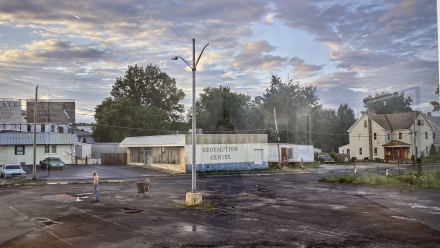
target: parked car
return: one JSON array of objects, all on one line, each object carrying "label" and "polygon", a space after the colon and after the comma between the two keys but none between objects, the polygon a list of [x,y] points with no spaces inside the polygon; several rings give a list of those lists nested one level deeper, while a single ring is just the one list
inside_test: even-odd
[{"label": "parked car", "polygon": [[19,164],[3,164],[0,169],[0,173],[3,178],[5,178],[9,176],[25,176],[26,174],[26,173]]},{"label": "parked car", "polygon": [[334,164],[335,162],[335,160],[328,154],[321,154],[323,155],[318,155],[318,161],[322,164],[327,164],[329,163]]},{"label": "parked car", "polygon": [[60,158],[56,157],[46,157],[45,159],[40,161],[39,163],[42,168],[47,168],[47,166],[50,166],[52,168],[56,168],[63,169],[65,165],[65,164]]}]

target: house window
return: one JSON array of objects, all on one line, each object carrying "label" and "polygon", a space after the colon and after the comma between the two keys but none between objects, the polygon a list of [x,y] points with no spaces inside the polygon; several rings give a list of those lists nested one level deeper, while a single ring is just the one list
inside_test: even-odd
[{"label": "house window", "polygon": [[425,139],[428,139],[428,132],[426,130],[425,135]]},{"label": "house window", "polygon": [[387,133],[387,139],[390,140],[390,133]]},{"label": "house window", "polygon": [[62,126],[59,126],[58,129],[58,133],[64,133],[64,130]]},{"label": "house window", "polygon": [[51,125],[51,131],[52,133],[55,132],[55,125]]},{"label": "house window", "polygon": [[426,146],[425,153],[425,154],[429,154],[428,146]]},{"label": "house window", "polygon": [[45,153],[50,153],[50,145],[45,145]]},{"label": "house window", "polygon": [[82,142],[84,143],[88,143],[86,141],[86,138],[82,138]]},{"label": "house window", "polygon": [[57,151],[57,146],[56,145],[52,145],[52,150],[51,151],[52,153],[56,153]]},{"label": "house window", "polygon": [[374,148],[374,155],[377,156],[377,148]]},{"label": "house window", "polygon": [[24,155],[25,153],[25,146],[15,146],[15,155]]},{"label": "house window", "polygon": [[402,134],[403,133],[399,132],[399,139],[402,139]]},{"label": "house window", "polygon": [[31,125],[29,123],[27,126],[27,132],[31,132]]},{"label": "house window", "polygon": [[433,138],[435,141],[435,132],[431,133],[433,134]]},{"label": "house window", "polygon": [[359,155],[362,155],[362,148],[359,148]]},{"label": "house window", "polygon": [[45,124],[42,124],[41,127],[41,132],[44,133],[45,131]]},{"label": "house window", "polygon": [[418,120],[417,124],[418,122],[418,126],[424,126],[424,121],[422,120]]},{"label": "house window", "polygon": [[373,135],[375,141],[377,138],[377,134],[375,133]]},{"label": "house window", "polygon": [[157,148],[153,148],[152,151],[153,159],[153,163],[175,164],[180,164],[180,148],[178,147],[159,147]]},{"label": "house window", "polygon": [[144,163],[144,148],[140,147],[132,147],[134,148],[129,148],[130,150],[130,161],[135,162],[139,162]]},{"label": "house window", "polygon": [[367,127],[368,126],[367,121],[368,120],[364,120],[364,127]]}]

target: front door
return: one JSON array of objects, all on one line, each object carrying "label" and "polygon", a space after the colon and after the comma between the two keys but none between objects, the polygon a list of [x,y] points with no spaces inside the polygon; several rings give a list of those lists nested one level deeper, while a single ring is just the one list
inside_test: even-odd
[{"label": "front door", "polygon": [[144,164],[147,165],[151,165],[152,163],[151,149],[147,149],[149,150],[145,150],[144,153]]}]

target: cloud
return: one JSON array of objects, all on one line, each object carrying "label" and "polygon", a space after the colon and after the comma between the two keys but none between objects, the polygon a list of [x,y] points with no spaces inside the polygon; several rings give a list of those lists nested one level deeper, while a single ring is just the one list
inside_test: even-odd
[{"label": "cloud", "polygon": [[[115,1],[97,0],[91,1],[79,0],[75,1],[22,0],[1,2],[0,29],[2,41],[0,48],[0,77],[12,88],[4,92],[4,97],[32,98],[36,84],[45,96],[74,98],[80,108],[91,109],[108,96],[116,77],[123,77],[128,65],[159,65],[162,70],[177,80],[178,86],[191,95],[191,74],[189,68],[181,61],[170,61],[171,56],[178,55],[192,61],[192,38],[196,39],[196,57],[206,43],[210,44],[204,52],[197,69],[197,91],[209,86],[227,85],[232,89],[255,96],[261,95],[270,82],[270,75],[291,73],[303,83],[316,85],[322,101],[327,106],[339,106],[341,99],[348,99],[351,106],[368,94],[374,94],[388,85],[390,90],[423,85],[422,101],[428,101],[438,81],[436,2],[431,0],[409,0],[393,1],[371,0],[366,1],[346,0],[337,1],[317,0],[280,0],[269,2],[261,0],[187,1],[143,1],[133,0]],[[310,41],[328,49],[298,49],[286,39],[287,33],[270,33],[270,37],[255,26],[273,31],[277,25],[282,25],[282,31],[296,33],[295,41],[301,42]]]},{"label": "cloud", "polygon": [[276,47],[271,46],[264,40],[253,42],[248,42],[242,46],[241,52],[237,55],[232,63],[233,66],[237,67],[241,67],[250,70],[260,69],[264,70],[271,69],[276,69],[276,67],[280,66],[288,60],[281,57],[268,54],[273,51]]},{"label": "cloud", "polygon": [[307,78],[315,75],[324,67],[322,66],[308,64],[305,64],[305,61],[297,57],[295,57],[290,59],[290,64],[294,67],[293,71],[295,76],[299,78]]}]

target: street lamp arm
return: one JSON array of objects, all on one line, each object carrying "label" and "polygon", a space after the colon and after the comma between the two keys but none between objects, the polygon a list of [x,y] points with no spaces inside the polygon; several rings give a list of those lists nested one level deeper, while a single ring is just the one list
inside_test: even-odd
[{"label": "street lamp arm", "polygon": [[209,44],[209,43],[205,45],[200,54],[195,64],[195,68],[196,68],[201,57],[205,49]]},{"label": "street lamp arm", "polygon": [[187,64],[192,70],[193,68],[192,64],[180,56],[174,56],[170,59],[173,60],[178,60],[179,57],[183,62],[184,60],[185,64]]}]

